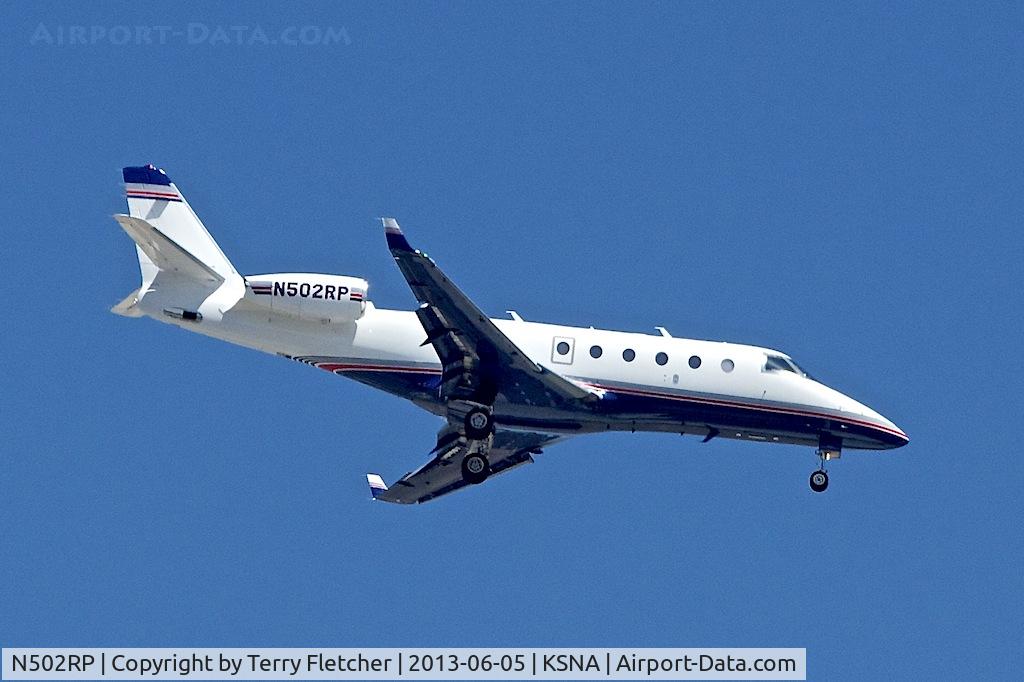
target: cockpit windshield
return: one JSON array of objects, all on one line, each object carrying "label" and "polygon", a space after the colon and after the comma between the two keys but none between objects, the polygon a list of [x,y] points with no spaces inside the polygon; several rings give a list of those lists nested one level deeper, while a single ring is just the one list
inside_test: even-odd
[{"label": "cockpit windshield", "polygon": [[766,371],[788,371],[807,378],[812,378],[811,376],[790,359],[779,355],[772,355],[770,354],[766,356],[767,360],[764,369]]}]

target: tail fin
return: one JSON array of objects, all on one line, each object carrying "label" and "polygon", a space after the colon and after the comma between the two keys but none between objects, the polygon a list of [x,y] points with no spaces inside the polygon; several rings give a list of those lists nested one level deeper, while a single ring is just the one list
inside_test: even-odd
[{"label": "tail fin", "polygon": [[[130,217],[143,219],[205,266],[225,280],[237,275],[236,271],[177,188],[164,171],[151,165],[137,167],[124,167],[123,174]],[[146,263],[145,254],[140,251],[139,258],[144,280],[152,263]]]},{"label": "tail fin", "polygon": [[130,215],[116,215],[115,219],[135,242],[143,281],[141,287],[111,310],[117,314],[132,316],[143,314],[140,305],[147,295],[156,294],[147,314],[160,311],[175,319],[187,313],[186,319],[217,321],[243,297],[245,292],[244,279],[240,276],[165,172],[151,165],[122,169]]}]

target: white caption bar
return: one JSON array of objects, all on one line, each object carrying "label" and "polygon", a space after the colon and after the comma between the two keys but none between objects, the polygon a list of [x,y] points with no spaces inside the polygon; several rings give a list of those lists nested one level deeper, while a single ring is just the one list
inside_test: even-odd
[{"label": "white caption bar", "polygon": [[627,649],[403,648],[226,648],[6,648],[1,651],[3,680],[257,680],[261,679],[332,680],[589,680],[603,678],[618,680],[806,680],[806,648],[653,648]]}]

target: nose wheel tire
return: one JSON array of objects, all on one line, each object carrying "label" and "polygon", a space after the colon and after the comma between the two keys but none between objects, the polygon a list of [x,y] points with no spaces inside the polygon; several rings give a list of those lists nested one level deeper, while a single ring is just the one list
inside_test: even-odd
[{"label": "nose wheel tire", "polygon": [[468,455],[463,459],[461,467],[463,476],[466,481],[471,484],[480,484],[489,477],[490,469],[487,458],[479,454],[474,453]]},{"label": "nose wheel tire", "polygon": [[483,440],[490,436],[494,429],[493,417],[490,411],[483,408],[478,407],[472,409],[467,413],[464,421],[466,436],[472,440]]},{"label": "nose wheel tire", "polygon": [[827,489],[829,481],[827,473],[823,470],[817,470],[811,474],[809,481],[810,487],[814,492],[818,493],[823,492]]}]

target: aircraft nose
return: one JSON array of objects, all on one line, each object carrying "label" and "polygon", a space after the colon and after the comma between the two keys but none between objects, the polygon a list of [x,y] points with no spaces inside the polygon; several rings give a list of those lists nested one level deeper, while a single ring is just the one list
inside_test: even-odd
[{"label": "aircraft nose", "polygon": [[873,440],[879,445],[887,449],[902,447],[909,442],[909,438],[903,430],[890,420],[866,405],[832,388],[819,384],[823,404],[835,406],[841,411],[856,417],[862,428],[867,429],[867,433],[862,434]]},{"label": "aircraft nose", "polygon": [[892,447],[897,448],[902,447],[908,444],[910,440],[906,433],[899,427],[891,421],[876,412],[874,414],[876,418],[883,426],[887,427],[890,438],[883,439]]},{"label": "aircraft nose", "polygon": [[875,424],[878,431],[878,439],[890,448],[895,448],[902,447],[909,443],[909,438],[904,431],[893,422],[874,410],[856,401],[852,401],[866,418],[871,422]]}]

